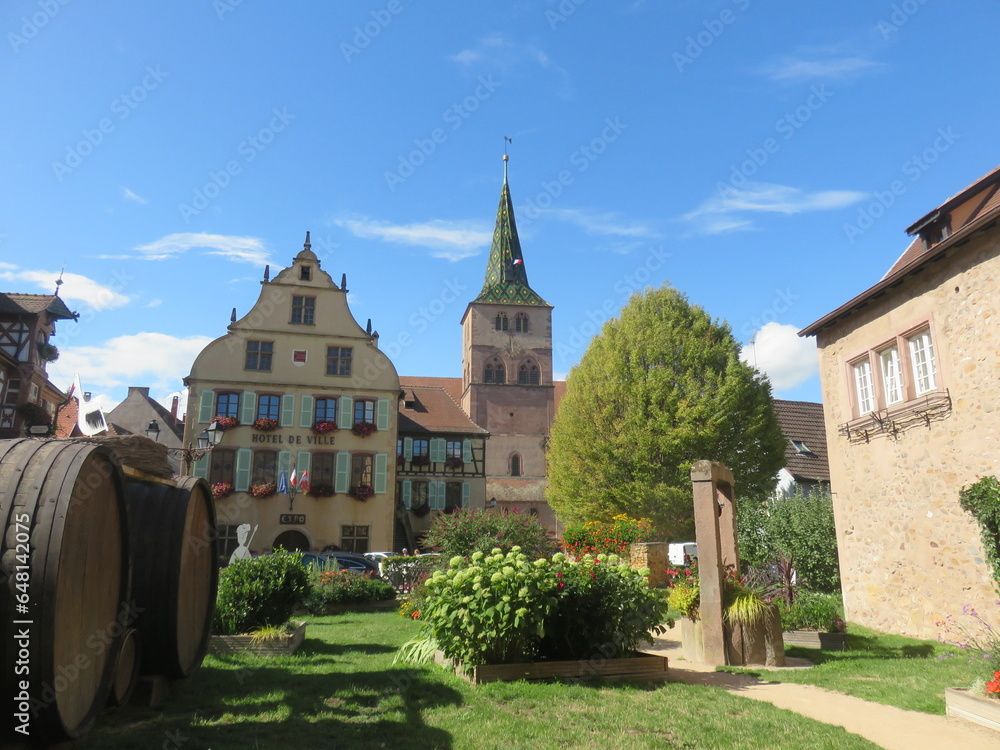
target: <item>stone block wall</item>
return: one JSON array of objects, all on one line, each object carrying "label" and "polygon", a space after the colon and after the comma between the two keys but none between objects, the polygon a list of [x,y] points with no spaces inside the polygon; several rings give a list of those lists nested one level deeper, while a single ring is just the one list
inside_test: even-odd
[{"label": "stone block wall", "polygon": [[667,581],[666,571],[669,566],[668,551],[668,544],[661,542],[651,543],[634,543],[630,545],[630,567],[638,569],[645,567],[650,568],[649,582],[651,587],[661,587],[666,585]]}]

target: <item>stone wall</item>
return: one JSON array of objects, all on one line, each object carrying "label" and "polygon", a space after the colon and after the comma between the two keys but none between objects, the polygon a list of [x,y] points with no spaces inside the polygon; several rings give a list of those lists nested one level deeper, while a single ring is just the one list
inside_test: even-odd
[{"label": "stone wall", "polygon": [[630,567],[638,569],[645,567],[650,568],[649,582],[650,586],[658,588],[666,585],[668,579],[666,571],[669,566],[668,551],[668,544],[663,542],[654,542],[652,543],[634,543],[630,545]]},{"label": "stone wall", "polygon": [[[1000,473],[1000,310],[998,306],[1000,271],[999,231],[977,235],[962,248],[823,331],[818,336],[824,407],[847,619],[878,630],[932,638],[942,631],[937,623],[950,614],[961,616],[963,605],[971,605],[1000,627],[996,588],[986,565],[975,520],[959,507],[959,490],[984,475]],[[850,361],[924,322],[929,323],[937,367],[937,389],[947,408],[920,420],[920,404],[913,401],[891,409],[884,425],[869,425],[867,435],[859,428],[850,438],[840,433],[841,425],[861,422],[852,409],[853,382]],[[919,418],[893,432],[894,414]]]}]

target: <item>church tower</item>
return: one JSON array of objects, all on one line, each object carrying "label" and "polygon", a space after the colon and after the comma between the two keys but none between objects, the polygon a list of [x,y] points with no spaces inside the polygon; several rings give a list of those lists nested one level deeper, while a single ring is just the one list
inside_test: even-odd
[{"label": "church tower", "polygon": [[547,525],[553,521],[544,497],[546,467],[545,449],[554,413],[554,387],[552,375],[552,350],[551,307],[530,286],[515,223],[514,212],[507,180],[507,158],[504,154],[504,177],[483,289],[468,306],[463,317],[463,351],[462,406],[471,419],[490,433],[486,453],[486,499],[495,499],[498,506],[526,508],[538,513]]}]

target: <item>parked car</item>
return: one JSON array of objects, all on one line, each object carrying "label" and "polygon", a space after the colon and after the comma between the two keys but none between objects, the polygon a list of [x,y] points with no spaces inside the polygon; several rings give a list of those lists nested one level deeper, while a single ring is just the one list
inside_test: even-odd
[{"label": "parked car", "polygon": [[671,543],[668,547],[668,558],[671,565],[678,566],[687,566],[697,561],[698,555],[697,544],[693,542],[686,542],[684,543]]}]

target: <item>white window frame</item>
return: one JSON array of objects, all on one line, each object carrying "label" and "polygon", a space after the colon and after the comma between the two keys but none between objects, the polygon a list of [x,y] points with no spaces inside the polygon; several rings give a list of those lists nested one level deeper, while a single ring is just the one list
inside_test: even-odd
[{"label": "white window frame", "polygon": [[907,338],[908,346],[910,351],[913,376],[914,394],[918,396],[935,390],[936,386],[937,375],[933,344],[929,329],[925,329]]},{"label": "white window frame", "polygon": [[863,416],[875,411],[875,395],[873,386],[871,362],[866,358],[852,364],[855,393],[857,400],[858,415]]},{"label": "white window frame", "polygon": [[905,401],[905,391],[903,381],[902,365],[899,355],[898,345],[893,345],[879,352],[879,357],[884,399],[887,406]]}]

